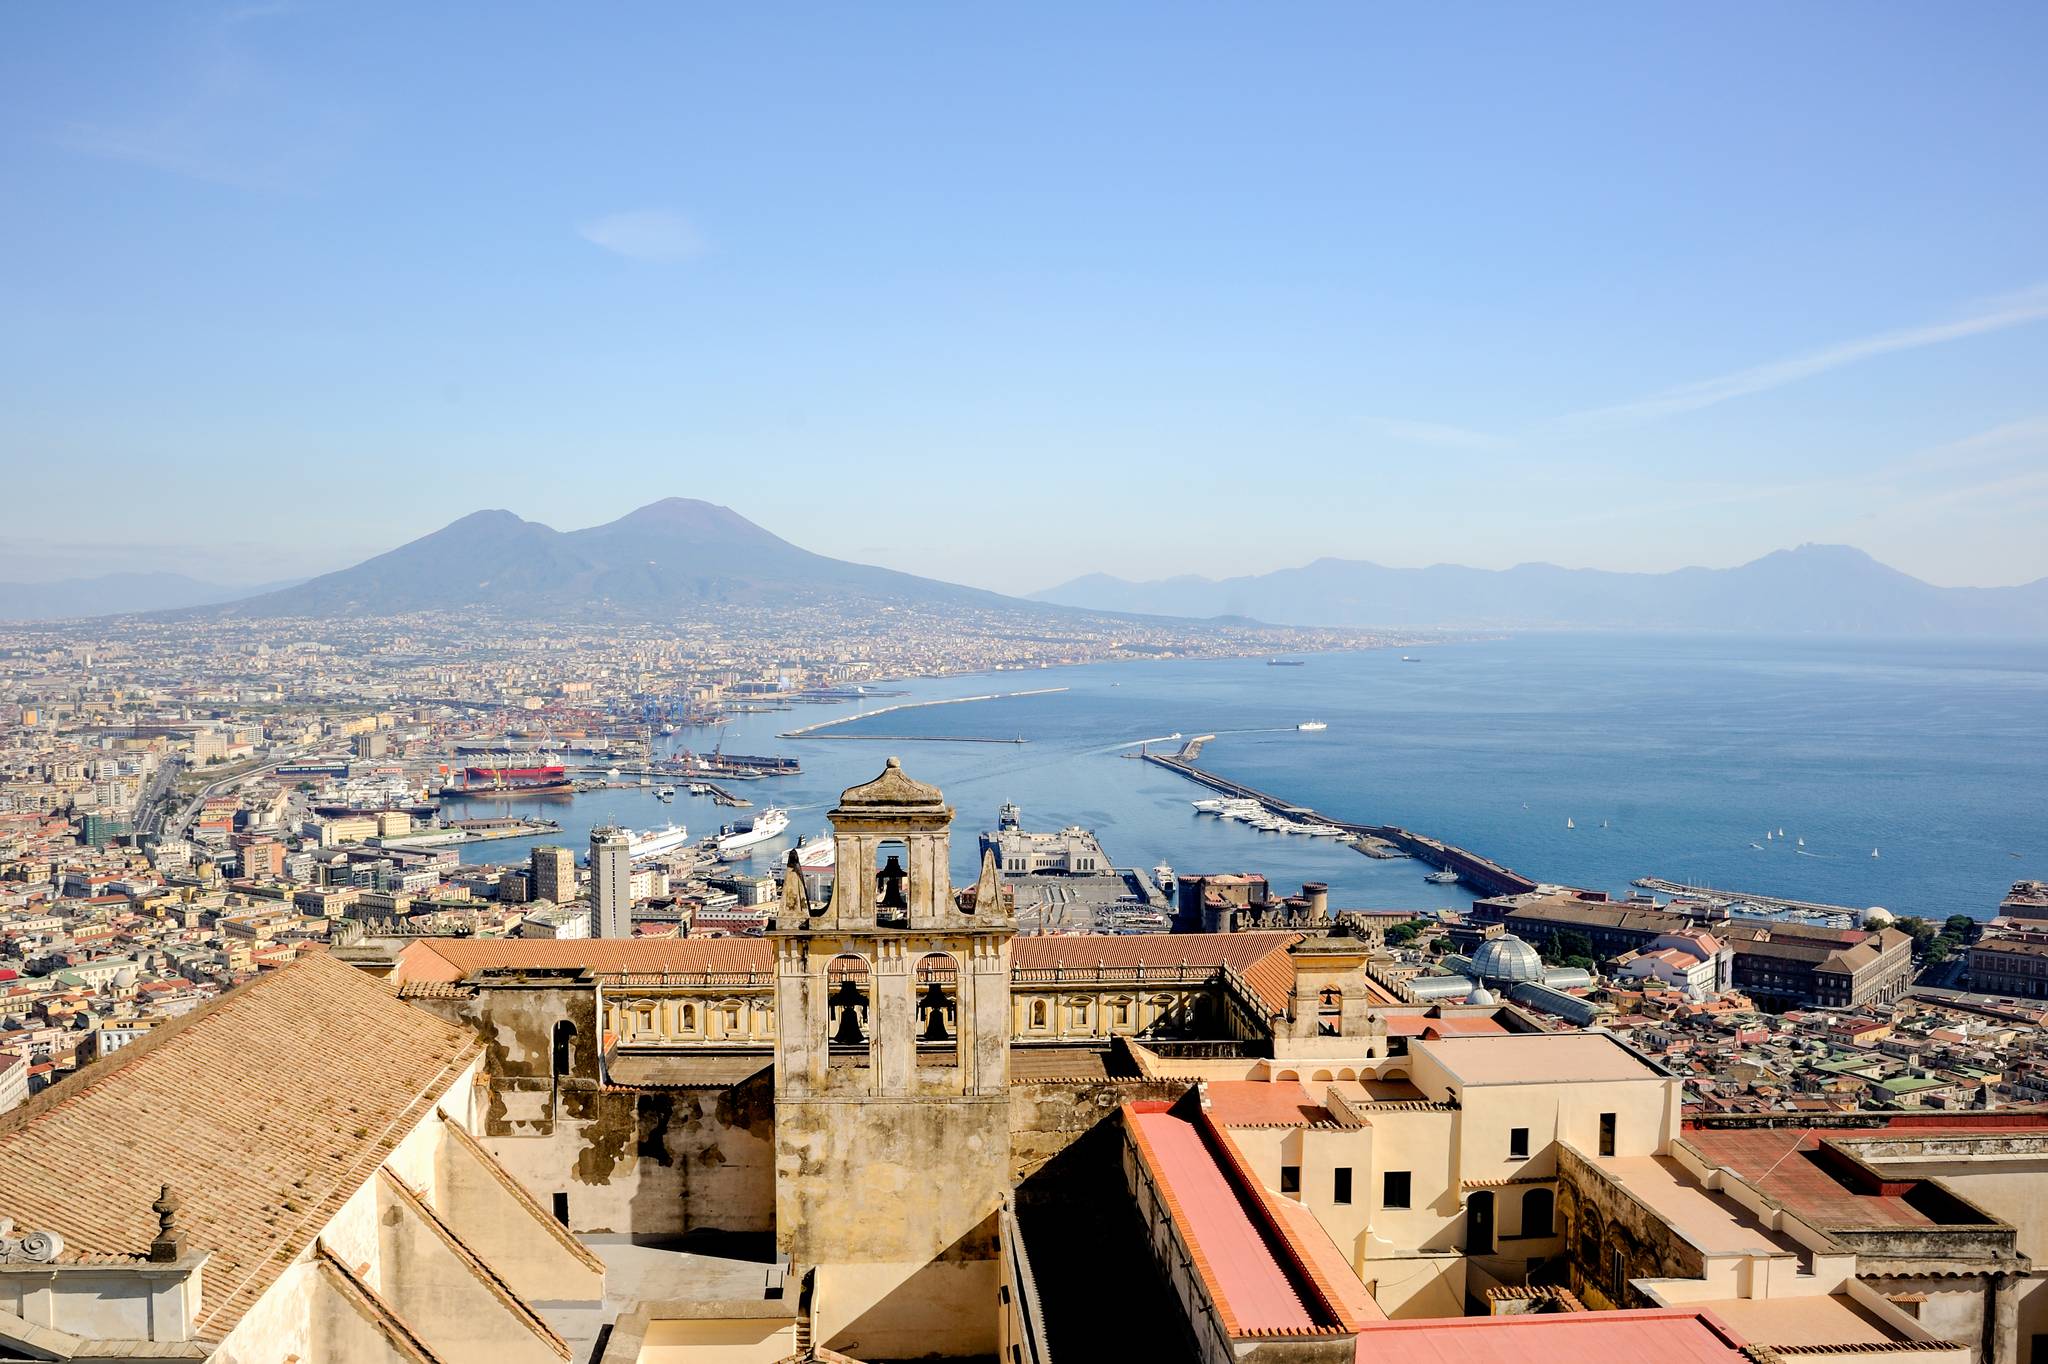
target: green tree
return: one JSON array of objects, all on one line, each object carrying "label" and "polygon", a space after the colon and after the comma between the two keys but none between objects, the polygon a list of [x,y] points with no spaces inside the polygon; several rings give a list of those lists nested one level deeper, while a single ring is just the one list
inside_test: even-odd
[{"label": "green tree", "polygon": [[1545,962],[1554,965],[1572,965],[1581,960],[1585,963],[1585,969],[1591,970],[1594,957],[1594,949],[1589,937],[1585,933],[1575,930],[1562,930],[1551,935],[1539,954]]},{"label": "green tree", "polygon": [[1415,922],[1405,922],[1394,925],[1386,931],[1385,940],[1388,945],[1396,947],[1404,946],[1414,941],[1422,931],[1420,924]]}]

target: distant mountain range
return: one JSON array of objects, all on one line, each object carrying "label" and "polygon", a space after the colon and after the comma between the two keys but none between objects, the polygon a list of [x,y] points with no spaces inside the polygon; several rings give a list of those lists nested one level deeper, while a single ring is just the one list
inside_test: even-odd
[{"label": "distant mountain range", "polygon": [[1528,564],[1497,571],[1446,565],[1404,570],[1355,560],[1323,559],[1300,568],[1220,580],[1189,576],[1142,583],[1093,574],[1023,599],[810,553],[726,508],[694,499],[668,498],[599,526],[564,532],[501,510],[482,511],[346,569],[291,584],[241,589],[169,573],[127,573],[53,583],[0,585],[0,619],[56,619],[120,613],[181,611],[249,618],[364,618],[427,611],[472,611],[563,619],[659,619],[724,605],[834,607],[858,611],[897,607],[981,608],[1059,616],[1073,611],[1173,617],[1236,626],[1691,629],[1754,632],[2048,636],[2048,579],[2011,589],[1942,589],[1886,567],[1853,547],[1812,545],[1777,552],[1739,567],[1638,574]]},{"label": "distant mountain range", "polygon": [[1688,568],[1660,574],[1622,573],[1531,564],[1496,571],[1441,565],[1418,569],[1391,568],[1364,561],[1324,558],[1299,568],[1217,580],[1192,575],[1139,583],[1094,573],[1033,595],[1035,600],[1101,611],[1205,618],[1234,613],[1270,623],[1334,627],[1643,628],[1785,633],[1940,634],[2048,636],[2048,579],[2010,588],[1944,588],[1925,583],[1845,546],[1805,545],[1728,569]]},{"label": "distant mountain range", "polygon": [[234,586],[208,582],[171,572],[130,572],[36,583],[0,583],[0,620],[34,621],[86,617],[120,613],[168,610],[232,601],[281,586],[277,583]]},{"label": "distant mountain range", "polygon": [[515,615],[591,615],[642,618],[717,605],[920,605],[995,606],[1041,611],[1060,609],[890,570],[828,558],[796,547],[721,505],[670,497],[600,526],[565,533],[502,510],[481,511],[363,563],[226,606],[224,614],[248,617],[367,617],[423,611],[477,609]]}]

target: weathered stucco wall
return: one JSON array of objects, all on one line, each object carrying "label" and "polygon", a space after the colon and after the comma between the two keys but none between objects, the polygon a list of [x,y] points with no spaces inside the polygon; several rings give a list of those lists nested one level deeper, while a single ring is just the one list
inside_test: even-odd
[{"label": "weathered stucco wall", "polygon": [[[1630,1285],[1637,1278],[1700,1278],[1706,1273],[1701,1251],[1679,1237],[1668,1223],[1643,1206],[1562,1142],[1557,1146],[1558,1208],[1572,1291],[1594,1310],[1656,1306]],[[1620,1299],[1615,1298],[1615,1254],[1620,1254]]]},{"label": "weathered stucco wall", "polygon": [[[578,1233],[671,1236],[698,1229],[766,1232],[774,1223],[773,1085],[769,1057],[760,1057],[761,1071],[732,1086],[641,1088],[601,1083],[595,994],[588,983],[488,985],[469,996],[415,1000],[477,1030],[488,1047],[476,1137],[544,1208],[566,1194],[569,1227]],[[565,1068],[556,1072],[558,1029]]]}]

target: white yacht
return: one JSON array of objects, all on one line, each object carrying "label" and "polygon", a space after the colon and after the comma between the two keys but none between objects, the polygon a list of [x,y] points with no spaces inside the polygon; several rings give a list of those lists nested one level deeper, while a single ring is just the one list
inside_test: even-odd
[{"label": "white yacht", "polygon": [[1317,721],[1310,721],[1297,724],[1296,729],[1303,732],[1317,732],[1326,730],[1328,726],[1325,722]]},{"label": "white yacht", "polygon": [[1228,802],[1222,798],[1212,798],[1210,799],[1198,799],[1191,802],[1192,806],[1197,812],[1211,814],[1222,814]]}]

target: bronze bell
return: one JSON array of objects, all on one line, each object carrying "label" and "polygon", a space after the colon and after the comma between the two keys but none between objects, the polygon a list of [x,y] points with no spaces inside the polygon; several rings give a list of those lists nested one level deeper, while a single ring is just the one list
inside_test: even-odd
[{"label": "bronze bell", "polygon": [[879,898],[877,904],[877,909],[907,911],[908,905],[905,889],[907,875],[895,854],[891,854],[885,866],[877,873],[876,882]]}]

